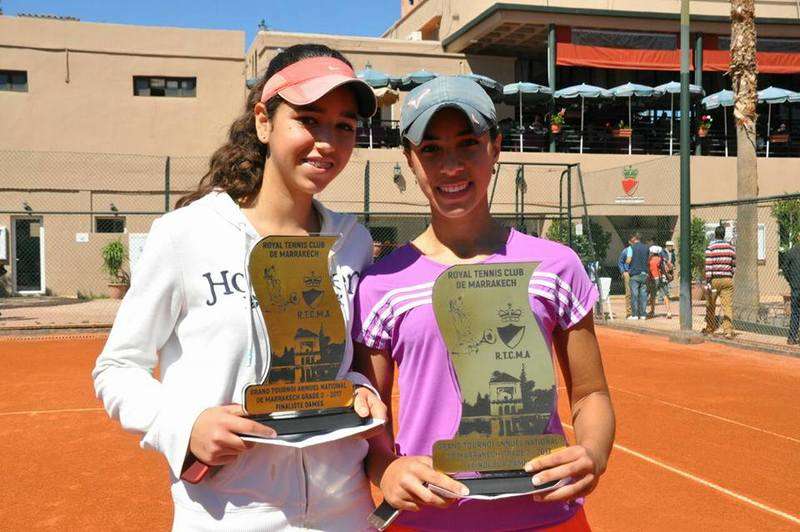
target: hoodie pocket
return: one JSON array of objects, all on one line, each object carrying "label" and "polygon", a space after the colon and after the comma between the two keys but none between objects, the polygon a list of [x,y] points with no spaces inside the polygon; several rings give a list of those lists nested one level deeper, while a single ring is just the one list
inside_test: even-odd
[{"label": "hoodie pocket", "polygon": [[252,448],[242,453],[236,461],[219,469],[218,473],[206,481],[208,490],[216,495],[217,503],[223,505],[229,511],[239,508],[262,507],[292,508],[299,504],[301,489],[296,473],[298,467],[295,450],[278,446],[257,444]]}]

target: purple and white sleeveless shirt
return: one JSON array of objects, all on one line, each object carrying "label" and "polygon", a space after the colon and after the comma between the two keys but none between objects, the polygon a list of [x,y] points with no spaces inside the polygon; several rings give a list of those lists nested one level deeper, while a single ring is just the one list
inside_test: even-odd
[{"label": "purple and white sleeveless shirt", "polygon": [[[353,339],[371,348],[387,350],[398,366],[400,395],[399,428],[395,442],[397,455],[431,455],[435,441],[452,439],[457,430],[461,415],[461,399],[454,371],[434,316],[431,297],[434,280],[450,266],[432,261],[408,243],[365,271],[356,293]],[[559,243],[526,235],[511,229],[504,250],[486,258],[482,263],[522,262],[539,262],[528,289],[532,309],[548,345],[552,347],[552,333],[556,328],[569,329],[588,314],[598,297],[596,287],[589,279],[577,255],[569,248]],[[581,503],[537,503],[527,497],[515,497],[494,501],[462,500],[444,510],[426,507],[419,512],[403,512],[396,521],[400,525],[426,531],[455,530],[519,531],[555,525],[570,518]],[[546,432],[564,434],[558,414],[554,411]]]}]

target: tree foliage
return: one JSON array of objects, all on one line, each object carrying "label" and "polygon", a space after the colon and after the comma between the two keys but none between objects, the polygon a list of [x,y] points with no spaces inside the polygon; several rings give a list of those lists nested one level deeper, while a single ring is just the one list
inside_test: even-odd
[{"label": "tree foliage", "polygon": [[113,283],[124,284],[128,284],[130,279],[128,272],[124,269],[124,265],[129,256],[121,240],[117,239],[108,243],[102,248],[101,253],[103,261],[102,268],[109,276]]},{"label": "tree foliage", "polygon": [[[705,229],[705,221],[701,218],[697,217],[693,217],[691,221],[690,232],[690,253],[691,275],[692,279],[701,281],[704,277],[705,251],[709,243]],[[680,247],[680,237],[677,238],[678,262],[680,263],[679,253]]]},{"label": "tree foliage", "polygon": [[[584,263],[595,260],[602,261],[606,256],[611,240],[611,234],[603,230],[599,223],[589,219],[589,227],[592,239],[590,243],[589,236],[589,232],[585,226],[582,235],[576,235],[574,225],[573,230],[572,247]],[[547,239],[568,244],[569,240],[568,230],[569,226],[567,220],[555,219],[551,224],[546,233]]]}]

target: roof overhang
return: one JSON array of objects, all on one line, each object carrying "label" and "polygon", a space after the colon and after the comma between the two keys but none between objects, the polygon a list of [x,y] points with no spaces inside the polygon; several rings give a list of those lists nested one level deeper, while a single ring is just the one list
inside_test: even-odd
[{"label": "roof overhang", "polygon": [[[441,42],[444,50],[453,53],[473,53],[497,55],[516,55],[533,52],[546,47],[547,29],[550,24],[597,28],[620,29],[620,19],[625,19],[624,27],[635,30],[678,32],[680,17],[678,13],[664,13],[568,8],[502,3],[496,3]],[[800,27],[794,19],[756,18],[760,36],[800,36]],[[691,19],[693,31],[723,34],[730,32],[730,19],[726,17],[703,15],[693,15]]]}]

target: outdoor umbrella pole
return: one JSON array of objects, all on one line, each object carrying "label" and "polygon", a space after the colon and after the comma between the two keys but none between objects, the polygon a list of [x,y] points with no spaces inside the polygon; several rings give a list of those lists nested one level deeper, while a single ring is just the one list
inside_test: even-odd
[{"label": "outdoor umbrella pole", "polygon": [[670,115],[670,130],[669,155],[673,155],[673,129],[674,107],[674,94],[670,93],[671,110]]},{"label": "outdoor umbrella pole", "polygon": [[584,131],[584,98],[585,97],[581,96],[581,113],[580,136],[580,144],[579,153],[581,154],[583,153]]},{"label": "outdoor umbrella pole", "polygon": [[520,142],[519,151],[523,153],[523,123],[522,125],[523,120],[522,99],[522,91],[523,90],[519,89],[519,132],[520,130],[519,137],[519,144]]},{"label": "outdoor umbrella pole", "polygon": [[728,151],[728,138],[727,117],[727,112],[723,106],[723,120],[724,124],[725,146],[725,155],[727,158],[729,154]]},{"label": "outdoor umbrella pole", "polygon": [[632,125],[631,102],[632,98],[633,97],[629,96],[629,118],[628,125],[631,130],[631,134],[628,138],[628,154],[631,155],[632,153],[632,129],[633,131]]},{"label": "outdoor umbrella pole", "polygon": [[766,157],[768,158],[769,157],[770,149],[770,136],[771,114],[771,107],[772,103],[768,104],[768,122],[766,136]]}]

